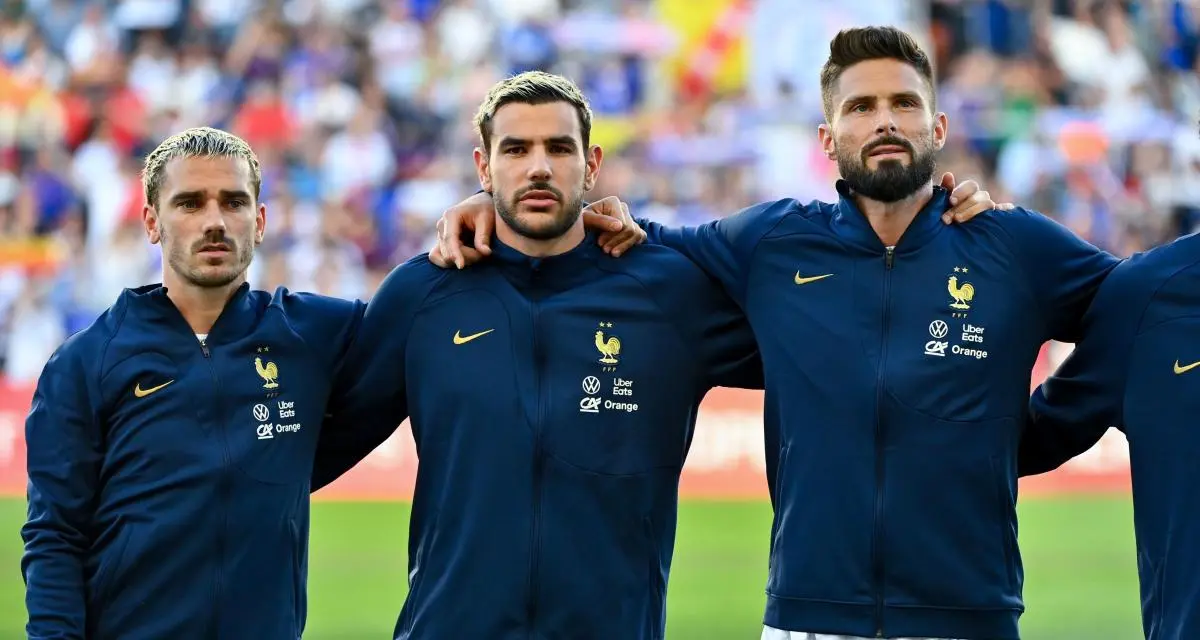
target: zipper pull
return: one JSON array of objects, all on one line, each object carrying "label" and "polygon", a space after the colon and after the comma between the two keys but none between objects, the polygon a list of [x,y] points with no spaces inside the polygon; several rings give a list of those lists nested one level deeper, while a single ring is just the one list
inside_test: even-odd
[{"label": "zipper pull", "polygon": [[208,348],[206,343],[206,339],[202,339],[200,342],[201,349],[204,357],[209,359],[210,355],[210,352]]},{"label": "zipper pull", "polygon": [[892,269],[894,261],[895,247],[886,247],[885,261],[885,265],[887,269]]}]

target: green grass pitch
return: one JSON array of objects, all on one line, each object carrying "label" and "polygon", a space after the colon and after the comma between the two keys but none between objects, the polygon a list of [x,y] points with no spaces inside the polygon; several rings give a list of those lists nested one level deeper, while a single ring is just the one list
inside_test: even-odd
[{"label": "green grass pitch", "polygon": [[[1025,498],[1020,507],[1022,547],[1025,563],[1027,613],[1022,619],[1024,640],[1135,639],[1141,637],[1130,501],[1124,497]],[[668,591],[668,640],[756,640],[760,635],[770,516],[769,505],[759,502],[736,503],[687,501],[681,510],[675,560]],[[389,638],[405,592],[405,549],[408,509],[406,504],[317,502],[314,507],[310,557],[310,607],[306,640],[364,640]],[[7,575],[0,582],[0,638],[22,638],[25,619],[24,592],[18,564],[22,546],[18,531],[24,517],[23,500],[0,500],[0,517],[10,533],[0,539],[0,557],[6,558]]]}]

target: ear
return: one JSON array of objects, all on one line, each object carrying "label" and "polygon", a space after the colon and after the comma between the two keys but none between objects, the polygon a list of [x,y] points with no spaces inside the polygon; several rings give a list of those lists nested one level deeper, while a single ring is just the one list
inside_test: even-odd
[{"label": "ear", "polygon": [[255,225],[255,244],[258,245],[262,243],[265,236],[266,214],[266,205],[263,203],[259,203],[256,214]]},{"label": "ear", "polygon": [[584,180],[584,190],[589,191],[593,189],[598,178],[598,174],[603,158],[603,151],[599,145],[592,145],[587,151],[585,155],[586,166]]},{"label": "ear", "polygon": [[486,192],[491,193],[493,189],[490,171],[489,157],[483,148],[475,147],[473,155],[481,188]]},{"label": "ear", "polygon": [[826,123],[818,126],[818,134],[823,153],[831,160],[836,160],[836,148],[832,128],[830,124]]},{"label": "ear", "polygon": [[948,118],[944,112],[937,112],[934,116],[934,121],[933,136],[935,149],[940,150],[944,147],[947,138],[948,130]]},{"label": "ear", "polygon": [[161,232],[157,213],[155,209],[148,204],[143,206],[142,215],[143,227],[151,244],[158,244],[161,239]]}]

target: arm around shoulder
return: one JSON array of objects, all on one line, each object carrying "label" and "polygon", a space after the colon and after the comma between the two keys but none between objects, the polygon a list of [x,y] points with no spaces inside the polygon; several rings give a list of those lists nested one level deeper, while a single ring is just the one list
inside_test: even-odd
[{"label": "arm around shoulder", "polygon": [[341,476],[387,439],[408,416],[406,387],[408,379],[405,358],[412,321],[424,301],[442,279],[453,273],[433,266],[425,256],[419,256],[392,270],[366,306],[335,379],[328,415],[322,427],[312,479],[312,491],[317,490]]},{"label": "arm around shoulder", "polygon": [[1063,225],[1037,212],[1018,207],[997,217],[1010,240],[1010,248],[1017,256],[1047,325],[1048,338],[1064,342],[1078,342],[1081,331],[1081,320],[1107,275],[1120,263],[1119,259],[1095,246],[1077,235]]},{"label": "arm around shoulder", "polygon": [[1018,469],[1020,475],[1033,475],[1052,470],[1092,447],[1111,426],[1123,428],[1124,398],[1132,350],[1143,313],[1153,296],[1153,292],[1137,263],[1128,262],[1116,268],[1100,288],[1081,322],[1082,336],[1070,355],[1031,396],[1028,417],[1019,448]]},{"label": "arm around shoulder", "polygon": [[718,219],[698,226],[673,228],[643,219],[637,219],[638,224],[647,232],[647,243],[662,245],[682,253],[724,286],[727,292],[739,302],[743,299],[745,284],[751,258],[759,242],[783,217],[797,206],[794,200],[781,200],[754,205],[725,218]]}]

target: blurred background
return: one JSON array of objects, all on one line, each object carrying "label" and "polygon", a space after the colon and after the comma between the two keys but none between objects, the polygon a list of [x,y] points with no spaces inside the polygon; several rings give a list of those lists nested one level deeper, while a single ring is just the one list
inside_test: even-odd
[{"label": "blurred background", "polygon": [[[832,199],[836,167],[820,154],[814,130],[822,120],[817,75],[834,32],[849,25],[896,24],[917,35],[934,57],[940,84],[939,107],[950,115],[950,138],[939,168],[980,182],[999,201],[1013,201],[1053,216],[1102,248],[1124,256],[1200,228],[1200,0],[410,0],[0,0],[0,364],[7,400],[0,396],[0,454],[15,497],[23,495],[21,426],[31,383],[54,348],[113,302],[122,288],[159,281],[160,249],[147,244],[141,224],[141,160],[164,137],[193,125],[228,128],[251,142],[262,160],[269,232],[251,270],[251,284],[367,299],[388,269],[431,246],[434,222],[444,209],[478,189],[470,154],[476,142],[470,119],[488,87],[505,76],[534,68],[563,73],[583,87],[597,115],[592,139],[607,150],[599,186],[590,196],[621,195],[638,214],[675,225],[703,222],[761,200],[784,197]],[[1027,638],[1137,638],[1140,632],[1128,500],[1123,489],[1096,491],[1085,491],[1023,503],[1021,536],[1027,562]],[[671,638],[757,638],[770,511],[760,498],[719,504],[700,494],[684,508],[670,602]],[[387,637],[404,594],[404,502],[357,503],[328,502],[314,513],[311,638]],[[23,503],[16,499],[0,503],[10,514],[8,579],[0,582],[0,637],[20,637],[24,612],[17,560]],[[1085,459],[1080,473],[1124,474],[1120,446]],[[1051,345],[1034,379],[1052,369],[1070,345]],[[752,399],[741,414],[749,439],[756,433]],[[729,425],[709,414],[713,430]]]}]

